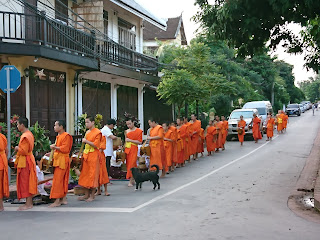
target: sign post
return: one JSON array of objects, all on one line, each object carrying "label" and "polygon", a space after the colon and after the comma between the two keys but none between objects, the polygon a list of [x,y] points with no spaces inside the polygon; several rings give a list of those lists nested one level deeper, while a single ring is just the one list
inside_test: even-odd
[{"label": "sign post", "polygon": [[[11,116],[11,93],[15,92],[20,86],[21,84],[21,78],[20,73],[15,66],[9,65],[7,65],[2,68],[0,72],[0,88],[3,92],[7,93],[7,152],[8,150],[7,156],[8,160],[10,159],[11,155],[11,124],[10,120]],[[10,166],[8,170],[9,179],[9,183],[10,183],[11,173]]]},{"label": "sign post", "polygon": [[[9,67],[6,68],[7,82],[7,144],[8,142],[7,147],[8,147],[7,150],[8,151],[7,156],[8,160],[10,159],[11,155],[11,124],[10,120],[11,116],[11,102],[10,79],[10,72],[11,68]],[[10,178],[11,174],[9,174],[9,182],[10,182]],[[10,173],[10,167],[9,169],[9,173]]]}]

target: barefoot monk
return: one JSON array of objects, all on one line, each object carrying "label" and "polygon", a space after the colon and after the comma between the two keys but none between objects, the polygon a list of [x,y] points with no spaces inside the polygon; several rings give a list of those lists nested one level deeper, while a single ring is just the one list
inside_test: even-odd
[{"label": "barefoot monk", "polygon": [[127,172],[126,179],[130,179],[128,186],[132,187],[134,183],[134,179],[132,175],[131,169],[137,167],[137,165],[138,145],[142,143],[142,139],[143,131],[135,126],[135,122],[131,119],[127,119],[126,124],[128,128],[128,130],[126,130],[126,141],[125,148],[126,158]]},{"label": "barefoot monk", "polygon": [[95,128],[95,122],[93,117],[88,116],[85,120],[85,125],[88,130],[85,137],[81,140],[85,144],[85,148],[83,152],[83,158],[82,167],[78,184],[85,188],[85,195],[78,199],[82,201],[84,200],[90,202],[94,200],[96,188],[99,186],[99,160],[100,154],[99,150],[101,142],[102,137],[102,133],[99,129]]},{"label": "barefoot monk", "polygon": [[148,136],[148,140],[150,140],[150,147],[151,151],[150,162],[150,166],[154,165],[154,164],[158,165],[160,170],[162,170],[162,175],[160,176],[164,177],[166,172],[165,170],[165,166],[163,166],[163,155],[162,157],[163,152],[162,149],[164,134],[162,126],[158,125],[155,120],[151,119],[148,121],[151,128],[150,132],[150,136]]},{"label": "barefoot monk", "polygon": [[56,207],[62,205],[66,205],[67,201],[66,196],[68,191],[68,187],[70,167],[70,159],[69,155],[72,147],[73,141],[72,136],[65,131],[66,125],[65,121],[60,120],[55,122],[54,131],[59,134],[56,138],[56,144],[53,144],[49,147],[54,150],[53,161],[54,173],[51,191],[50,194],[50,198],[56,201],[48,207]]},{"label": "barefoot monk", "polygon": [[18,130],[23,133],[20,138],[19,145],[14,148],[17,153],[17,157],[15,163],[17,170],[17,181],[16,179],[17,187],[17,195],[18,199],[26,198],[26,203],[22,206],[20,206],[18,210],[27,210],[33,208],[33,203],[32,198],[37,192],[37,182],[36,165],[34,156],[32,152],[34,147],[34,138],[33,134],[29,131],[28,126],[29,122],[28,119],[22,117],[18,119],[18,125],[17,123]]}]

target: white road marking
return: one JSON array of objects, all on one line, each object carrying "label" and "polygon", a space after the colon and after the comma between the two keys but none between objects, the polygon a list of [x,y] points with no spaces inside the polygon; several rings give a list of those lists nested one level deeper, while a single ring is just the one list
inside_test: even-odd
[{"label": "white road marking", "polygon": [[[35,206],[31,209],[27,210],[27,212],[80,212],[78,213],[85,212],[91,212],[104,213],[108,212],[115,213],[130,213],[134,211],[134,208],[106,208],[82,207],[58,207],[56,208],[40,207]],[[17,211],[18,207],[5,207],[5,211]]]},{"label": "white road marking", "polygon": [[[104,213],[108,212],[115,213],[132,213],[145,207],[153,203],[173,194],[194,184],[218,172],[231,165],[236,163],[254,153],[265,146],[271,142],[267,142],[248,153],[222,166],[195,180],[181,186],[162,195],[156,197],[136,207],[132,208],[105,208],[83,207],[60,207],[56,208],[40,207],[35,206],[35,207],[26,211],[31,212],[80,212],[78,213],[85,212],[91,212]],[[5,211],[16,211],[19,207],[9,207],[5,206]],[[278,135],[273,138],[273,140],[280,136]]]},{"label": "white road marking", "polygon": [[[149,201],[134,208],[134,211],[136,211],[145,207],[157,201],[173,194],[185,188],[202,180],[216,173],[233,164],[234,164],[239,161],[255,152],[267,145],[270,141],[265,143],[264,144],[250,152],[222,166],[217,169],[212,171],[205,175],[195,180],[181,186],[175,189],[164,194],[154,198]],[[279,136],[277,136],[272,139],[275,139]]]}]

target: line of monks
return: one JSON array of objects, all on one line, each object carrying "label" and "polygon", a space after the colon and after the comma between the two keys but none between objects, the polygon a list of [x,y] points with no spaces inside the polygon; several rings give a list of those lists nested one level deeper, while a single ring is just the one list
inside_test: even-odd
[{"label": "line of monks", "polygon": [[[147,138],[151,150],[150,159],[150,166],[157,164],[162,171],[162,177],[178,168],[183,167],[187,161],[197,160],[200,153],[203,157],[204,149],[204,142],[206,141],[208,156],[215,152],[225,149],[225,144],[228,133],[228,123],[223,116],[210,120],[206,129],[201,128],[201,123],[195,115],[191,115],[191,121],[187,118],[178,118],[176,122],[159,124],[153,119],[148,120],[150,127]],[[82,141],[84,146],[79,183],[85,190],[85,195],[77,199],[89,202],[94,201],[96,193],[101,194],[100,187],[104,185],[105,195],[109,196],[106,185],[110,182],[107,170],[107,159],[104,153],[107,139],[99,129],[95,128],[94,117],[86,117],[85,124],[88,130]],[[18,199],[26,198],[26,203],[17,210],[26,210],[33,207],[32,197],[38,193],[37,186],[38,184],[35,159],[33,154],[34,142],[34,137],[28,128],[28,119],[19,117],[17,127],[22,134],[19,143],[15,148],[17,155],[15,166],[17,170],[17,195]],[[54,130],[58,134],[55,143],[50,146],[53,152],[53,161],[54,173],[50,197],[56,200],[48,207],[55,207],[67,204],[67,198],[70,164],[70,153],[73,142],[72,136],[65,131],[66,125],[64,121],[55,121]],[[134,180],[130,169],[137,166],[138,145],[143,143],[142,139],[143,131],[135,126],[133,120],[129,119],[125,122],[127,126],[125,147],[127,171],[127,177],[130,181],[128,186],[133,186]],[[0,133],[0,211],[4,210],[2,198],[9,197],[7,149],[7,138]],[[284,132],[287,126],[288,117],[280,110],[275,119],[269,114],[267,120],[267,141],[272,139],[275,124],[279,133]],[[253,136],[256,142],[261,138],[261,119],[254,115],[252,121],[249,125],[252,126]],[[238,126],[238,139],[242,146],[244,139],[246,123],[241,116]],[[107,126],[112,129],[113,125]]]}]

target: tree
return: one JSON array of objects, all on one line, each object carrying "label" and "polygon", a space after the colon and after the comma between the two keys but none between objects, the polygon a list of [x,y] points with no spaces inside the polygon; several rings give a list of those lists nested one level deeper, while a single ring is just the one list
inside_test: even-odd
[{"label": "tree", "polygon": [[293,66],[283,61],[277,61],[275,62],[277,67],[278,68],[280,77],[285,81],[286,89],[290,97],[290,102],[293,103],[298,103],[302,101],[305,97],[303,91],[299,88],[295,86],[295,78],[293,74]]},{"label": "tree", "polygon": [[309,79],[304,81],[300,83],[300,87],[306,96],[309,101],[314,102],[317,100],[320,100],[320,76],[318,75],[314,78],[310,77]]},{"label": "tree", "polygon": [[203,90],[195,81],[193,75],[184,69],[176,69],[168,71],[164,69],[164,75],[157,89],[158,95],[161,99],[165,99],[168,104],[176,104],[178,108],[178,115],[180,115],[181,109],[186,101],[190,101],[191,102],[199,99],[200,95]]},{"label": "tree", "polygon": [[[320,1],[310,0],[233,0],[215,0],[211,6],[207,0],[196,0],[195,2],[199,5],[200,11],[195,15],[194,19],[202,24],[202,26],[208,33],[218,39],[226,40],[228,45],[237,48],[239,56],[252,56],[263,53],[266,43],[269,48],[275,49],[281,43],[289,53],[300,53],[306,50],[307,54],[305,58],[306,66],[316,71],[320,70],[320,49],[318,48],[320,41],[319,19],[318,15],[320,11]],[[300,34],[296,34],[288,25],[288,23],[297,23],[301,26],[307,28]]]},{"label": "tree", "polygon": [[[161,55],[159,56],[159,60],[164,68],[163,72],[164,76],[160,84],[158,93],[160,97],[166,99],[168,104],[176,103],[168,98],[174,98],[178,101],[182,100],[176,98],[180,93],[174,94],[174,91],[186,91],[190,93],[188,98],[183,99],[191,105],[196,100],[203,107],[207,110],[208,102],[213,95],[222,93],[223,94],[234,95],[237,93],[235,84],[232,82],[227,80],[225,76],[220,73],[220,68],[216,66],[210,53],[210,48],[204,43],[196,41],[191,41],[191,44],[185,48],[179,46],[169,45],[163,46]],[[196,86],[194,93],[195,97],[191,96],[192,90],[187,88],[192,84],[183,86],[185,79],[183,81],[181,76],[182,72],[187,79],[193,79]],[[176,88],[171,87],[171,84],[175,86],[181,86]],[[185,70],[185,72],[178,71],[176,69]],[[174,81],[181,81],[181,83],[177,83]],[[181,102],[177,104],[182,107]],[[169,89],[165,91],[162,89]]]}]

